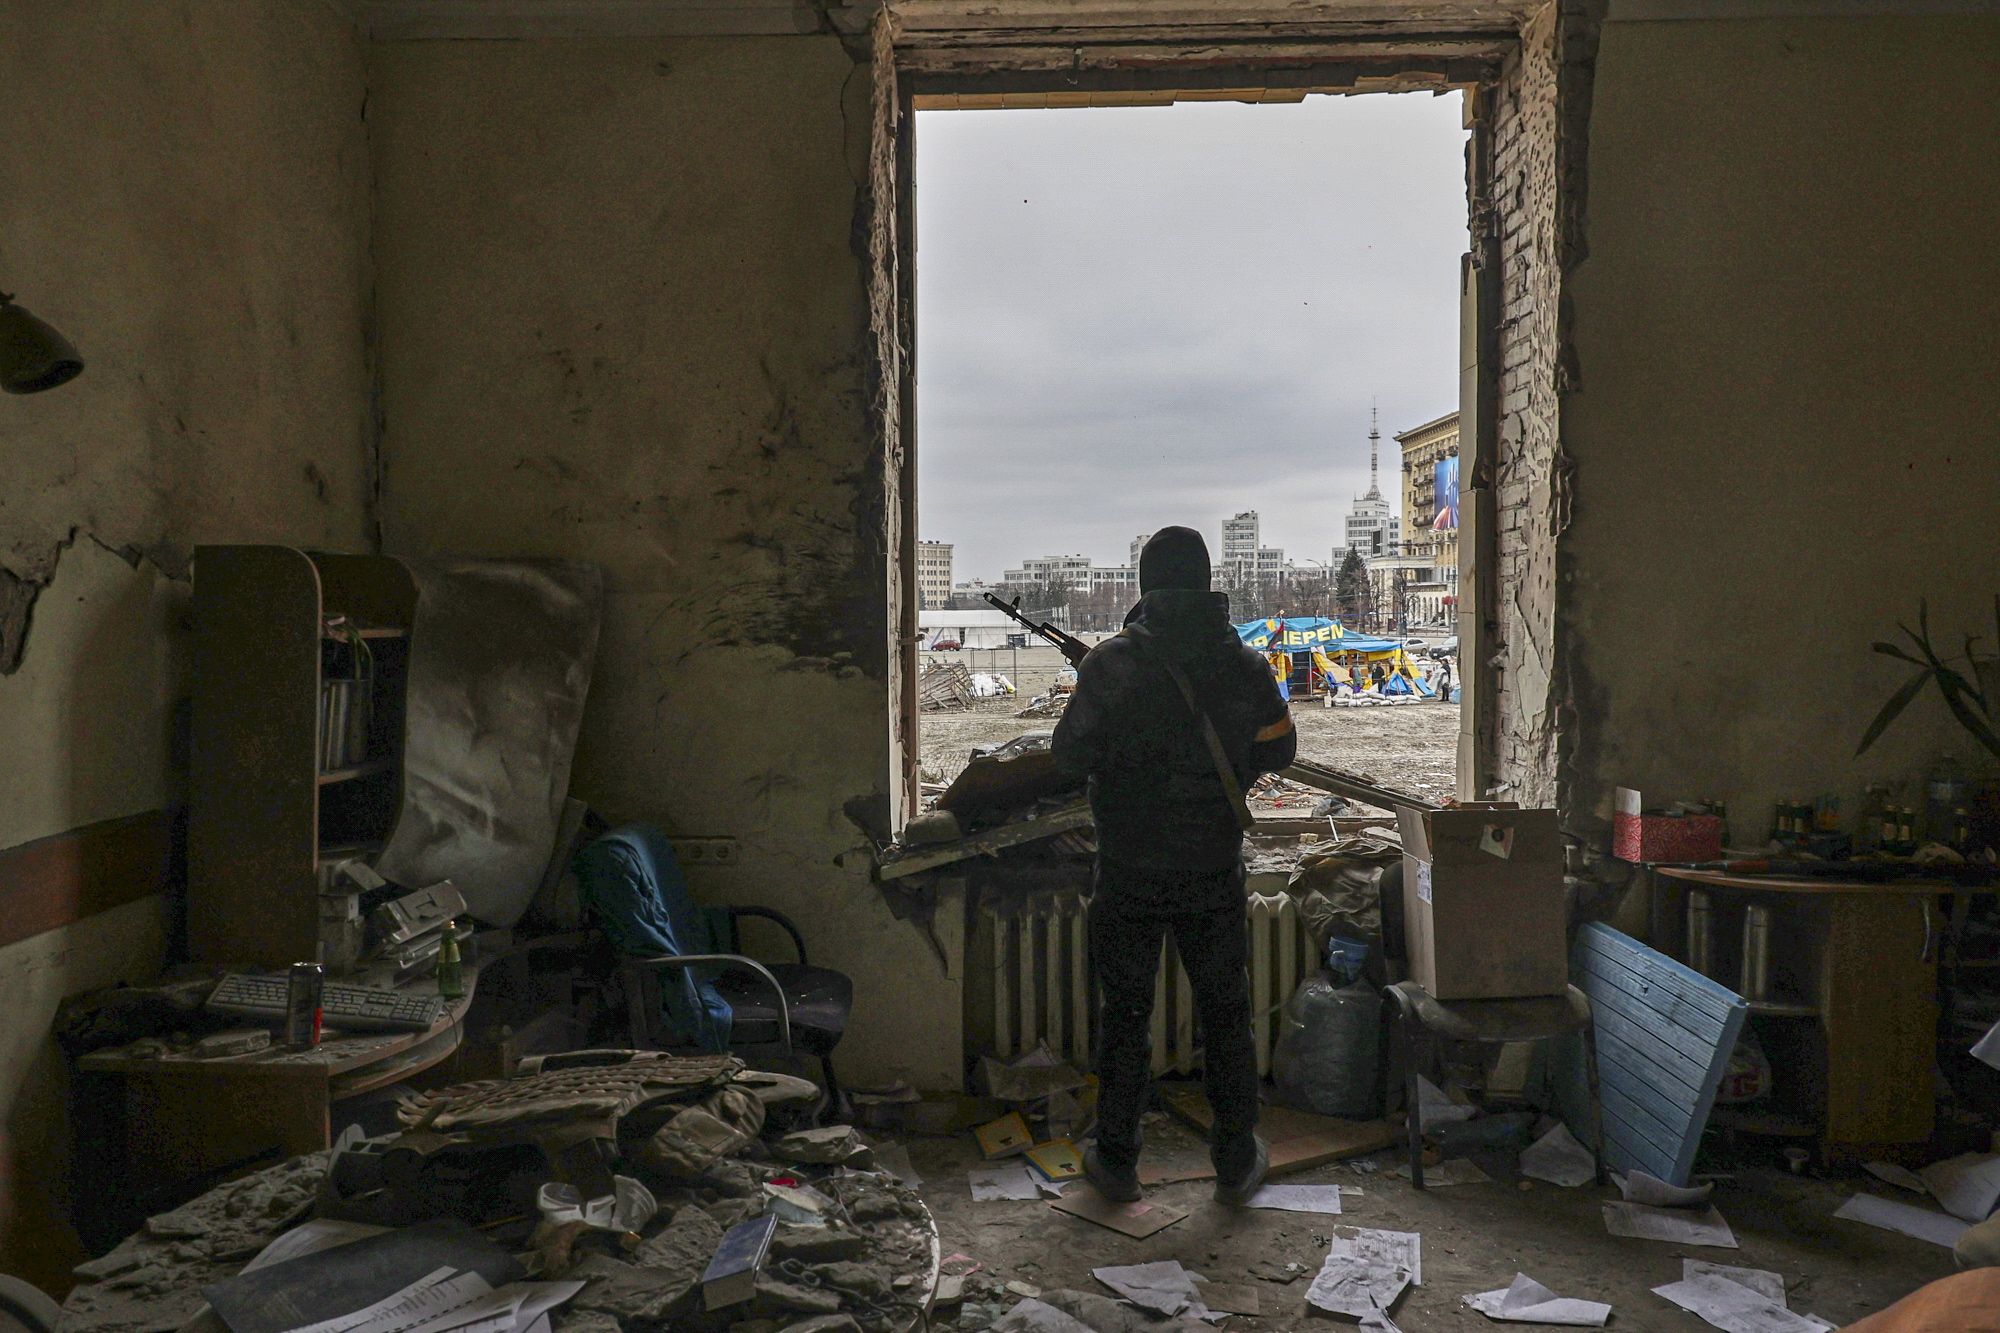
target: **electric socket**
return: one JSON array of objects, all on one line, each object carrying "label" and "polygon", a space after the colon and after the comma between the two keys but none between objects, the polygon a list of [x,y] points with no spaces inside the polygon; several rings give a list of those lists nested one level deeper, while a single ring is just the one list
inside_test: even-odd
[{"label": "electric socket", "polygon": [[723,835],[679,835],[668,838],[683,866],[723,866],[735,864],[739,859],[739,847],[735,837]]}]

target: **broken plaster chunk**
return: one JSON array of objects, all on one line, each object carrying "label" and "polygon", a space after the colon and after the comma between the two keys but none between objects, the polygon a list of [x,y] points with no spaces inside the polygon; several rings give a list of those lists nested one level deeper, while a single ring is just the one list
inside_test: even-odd
[{"label": "broken plaster chunk", "polygon": [[136,1246],[128,1247],[123,1246],[103,1256],[77,1265],[72,1270],[72,1275],[83,1281],[99,1281],[113,1277],[137,1267],[142,1261],[142,1254]]},{"label": "broken plaster chunk", "polygon": [[773,1237],[771,1254],[778,1259],[792,1259],[809,1265],[861,1258],[868,1248],[868,1239],[857,1233],[835,1227],[821,1229],[792,1227],[781,1225]]},{"label": "broken plaster chunk", "polygon": [[[860,1325],[851,1315],[839,1314],[817,1316],[785,1326],[780,1333],[860,1333]],[[735,1329],[741,1329],[744,1325],[736,1325]]]},{"label": "broken plaster chunk", "polygon": [[764,1305],[804,1312],[808,1314],[835,1314],[840,1310],[841,1299],[838,1293],[786,1281],[761,1270],[756,1277],[757,1300]]},{"label": "broken plaster chunk", "polygon": [[691,1276],[644,1268],[599,1254],[590,1254],[570,1267],[562,1276],[569,1280],[583,1280],[586,1285],[570,1302],[578,1310],[597,1310],[619,1319],[662,1320],[666,1318],[692,1294],[699,1282],[699,1271]]}]

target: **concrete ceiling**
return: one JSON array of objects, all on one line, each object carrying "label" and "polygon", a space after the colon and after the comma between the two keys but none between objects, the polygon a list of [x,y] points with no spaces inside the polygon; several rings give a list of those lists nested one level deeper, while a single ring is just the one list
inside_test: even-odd
[{"label": "concrete ceiling", "polygon": [[[1093,42],[1154,40],[1162,37],[1358,38],[1427,35],[1495,36],[1517,32],[1522,18],[1547,0],[888,0],[903,40],[916,45],[1026,39]],[[352,0],[358,18],[371,35],[384,40],[491,39],[575,36],[633,36],[797,34],[834,29],[849,34],[864,32],[883,0]]]}]

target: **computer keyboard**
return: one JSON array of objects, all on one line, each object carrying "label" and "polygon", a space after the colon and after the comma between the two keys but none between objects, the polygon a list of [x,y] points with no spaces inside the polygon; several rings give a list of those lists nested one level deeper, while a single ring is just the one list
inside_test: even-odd
[{"label": "computer keyboard", "polygon": [[[322,1011],[324,1027],[346,1031],[425,1031],[434,1025],[446,1014],[446,1002],[435,994],[409,993],[329,983],[323,987]],[[232,974],[225,976],[205,1004],[209,1010],[261,1019],[283,1021],[289,983],[285,975]]]}]

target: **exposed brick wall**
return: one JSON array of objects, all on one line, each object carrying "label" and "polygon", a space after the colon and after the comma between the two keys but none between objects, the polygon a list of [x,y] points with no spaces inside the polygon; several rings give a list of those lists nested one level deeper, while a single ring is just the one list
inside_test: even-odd
[{"label": "exposed brick wall", "polygon": [[1557,5],[1550,3],[1524,26],[1520,55],[1506,68],[1491,103],[1493,119],[1492,205],[1500,239],[1499,399],[1494,481],[1496,514],[1495,709],[1486,742],[1493,747],[1493,777],[1507,798],[1538,805],[1554,802],[1556,767],[1556,547],[1560,524],[1564,466],[1559,435],[1558,389],[1560,284]]}]

